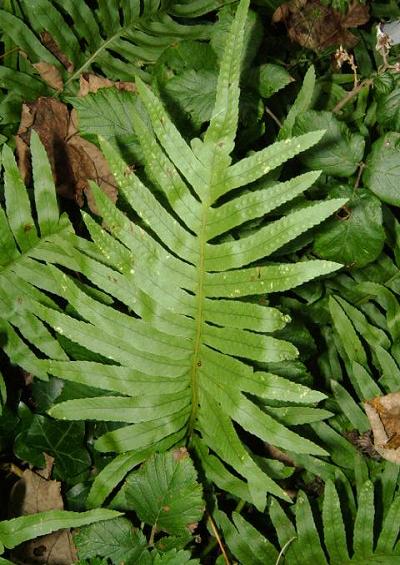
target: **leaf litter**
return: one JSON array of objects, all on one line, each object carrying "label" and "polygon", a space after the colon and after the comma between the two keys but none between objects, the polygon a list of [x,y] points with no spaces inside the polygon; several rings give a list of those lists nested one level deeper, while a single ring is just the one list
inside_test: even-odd
[{"label": "leaf litter", "polygon": [[[34,471],[27,469],[21,473],[21,477],[14,485],[10,495],[9,506],[12,510],[10,517],[15,517],[53,510],[63,510],[64,506],[61,491],[61,481],[50,480],[54,459],[45,453],[46,466],[43,470]],[[69,530],[62,529],[26,542],[22,544],[13,551],[11,556],[14,564],[23,565],[47,564],[52,565],[69,565],[77,560],[76,550]]]}]

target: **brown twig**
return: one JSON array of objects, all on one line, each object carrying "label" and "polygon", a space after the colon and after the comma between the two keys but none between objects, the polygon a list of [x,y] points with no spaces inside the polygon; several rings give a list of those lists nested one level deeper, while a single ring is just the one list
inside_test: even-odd
[{"label": "brown twig", "polygon": [[365,163],[364,162],[360,162],[362,163],[359,163],[358,172],[356,180],[354,185],[354,189],[357,189],[359,186],[362,174],[363,171],[365,167]]},{"label": "brown twig", "polygon": [[208,518],[209,519],[212,530],[222,553],[226,565],[230,565],[230,561],[226,552],[216,526],[210,514]]},{"label": "brown twig", "polygon": [[342,108],[360,92],[364,87],[368,87],[372,85],[374,80],[370,79],[365,79],[354,88],[346,94],[346,95],[343,99],[339,101],[333,109],[332,112],[336,114],[340,112]]}]

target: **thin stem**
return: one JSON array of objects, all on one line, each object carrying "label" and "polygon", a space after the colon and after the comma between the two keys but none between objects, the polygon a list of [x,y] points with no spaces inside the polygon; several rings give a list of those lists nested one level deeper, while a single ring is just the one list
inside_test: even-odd
[{"label": "thin stem", "polygon": [[357,95],[363,88],[368,86],[368,87],[373,84],[373,80],[371,79],[365,79],[365,80],[358,84],[357,86],[347,93],[345,97],[336,104],[332,111],[334,113],[339,113],[343,107]]},{"label": "thin stem", "polygon": [[156,526],[154,525],[151,530],[151,532],[148,544],[150,547],[154,545],[154,540],[156,532]]},{"label": "thin stem", "polygon": [[226,565],[230,565],[230,561],[227,554],[222,542],[221,538],[219,534],[215,524],[210,514],[209,517],[209,521],[215,537],[220,548],[225,561]]},{"label": "thin stem", "polygon": [[269,115],[278,126],[280,129],[282,126],[282,124],[275,114],[266,106],[265,108],[265,112]]},{"label": "thin stem", "polygon": [[354,185],[354,189],[357,189],[359,186],[361,179],[362,173],[365,167],[365,163],[363,162],[362,162],[359,164],[357,177]]},{"label": "thin stem", "polygon": [[276,562],[275,565],[279,565],[280,561],[289,545],[296,539],[296,537],[292,537],[292,538],[288,540],[288,542],[284,545],[279,554]]}]

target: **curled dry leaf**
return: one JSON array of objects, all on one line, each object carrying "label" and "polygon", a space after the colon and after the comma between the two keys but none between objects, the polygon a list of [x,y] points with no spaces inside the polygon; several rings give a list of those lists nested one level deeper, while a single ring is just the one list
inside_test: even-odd
[{"label": "curled dry leaf", "polygon": [[80,77],[80,88],[77,96],[84,96],[90,93],[94,93],[103,88],[107,88],[114,87],[119,90],[123,90],[132,92],[136,92],[136,86],[134,83],[121,81],[112,81],[104,77],[99,76],[92,73],[83,73]]},{"label": "curled dry leaf", "polygon": [[339,12],[330,7],[323,4],[318,0],[292,0],[278,7],[271,20],[275,23],[281,22],[285,23],[290,38],[304,47],[319,51],[330,46],[340,46],[351,48],[357,43],[357,37],[348,30],[365,24],[369,18],[368,6],[361,4],[356,0],[350,4],[346,13]]},{"label": "curled dry leaf", "polygon": [[385,396],[377,397],[365,403],[365,411],[370,422],[374,437],[374,447],[379,454],[385,459],[395,463],[400,464],[400,392],[394,392]]},{"label": "curled dry leaf", "polygon": [[[37,513],[52,510],[60,510],[64,508],[61,492],[61,482],[50,480],[32,471],[27,469],[13,487],[10,498],[11,517]],[[69,565],[77,560],[76,552],[70,531],[64,529],[26,542],[12,552],[12,562],[18,564],[28,564]],[[47,465],[43,475],[48,476],[51,471],[51,458],[46,457]]]},{"label": "curled dry leaf", "polygon": [[77,132],[77,116],[74,110],[70,113],[66,105],[52,98],[41,97],[37,101],[23,105],[20,125],[16,139],[16,145],[20,170],[25,182],[29,181],[31,172],[30,165],[30,151],[29,146],[31,128],[36,131],[45,147],[52,169],[58,193],[62,196],[76,201],[79,206],[83,206],[85,194],[90,210],[96,212],[92,195],[88,185],[90,180],[95,181],[114,203],[117,196],[116,184],[107,163],[99,149],[93,144],[79,136]]}]

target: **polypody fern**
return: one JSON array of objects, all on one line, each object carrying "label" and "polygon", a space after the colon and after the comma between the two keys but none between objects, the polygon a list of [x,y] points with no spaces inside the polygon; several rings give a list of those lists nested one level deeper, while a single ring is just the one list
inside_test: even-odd
[{"label": "polypody fern", "polygon": [[[182,137],[157,98],[138,78],[137,90],[150,119],[152,130],[136,115],[130,116],[145,156],[147,184],[127,167],[116,151],[103,141],[102,146],[132,219],[116,207],[96,186],[92,187],[103,225],[83,214],[92,242],[74,235],[68,223],[59,223],[48,166],[38,139],[32,138],[35,189],[40,237],[36,232],[25,193],[23,209],[9,195],[15,185],[22,195],[21,182],[8,148],[5,152],[7,213],[1,215],[10,251],[0,276],[9,357],[43,379],[47,374],[108,391],[108,395],[67,401],[54,406],[49,413],[55,418],[109,421],[124,424],[96,440],[95,447],[102,452],[118,452],[117,458],[97,476],[89,498],[89,505],[99,504],[130,469],[152,453],[186,441],[197,453],[209,478],[219,487],[263,509],[267,491],[287,499],[285,492],[264,472],[238,434],[238,427],[275,446],[295,452],[324,455],[323,449],[292,431],[284,424],[285,416],[275,406],[316,404],[325,395],[275,375],[251,368],[253,363],[272,362],[296,358],[297,350],[292,344],[268,335],[284,326],[288,319],[276,309],[256,302],[254,297],[287,290],[313,278],[335,271],[340,265],[327,261],[313,260],[284,264],[264,261],[273,252],[328,217],[345,202],[340,199],[314,203],[271,222],[239,241],[227,236],[232,229],[265,214],[296,197],[312,185],[319,174],[312,172],[281,183],[262,185],[263,176],[319,141],[323,131],[285,139],[234,163],[232,156],[238,118],[239,82],[244,28],[249,1],[242,0],[228,37],[219,75],[215,106],[210,124],[202,139],[193,139],[190,145]],[[103,358],[106,362],[69,360],[48,327]],[[323,418],[327,412],[308,409],[304,417],[299,409],[297,423]],[[25,339],[48,357],[41,360],[26,346]],[[67,313],[47,293],[69,302]],[[236,190],[259,180],[257,189],[241,193]],[[51,193],[48,207],[41,209],[44,191]],[[7,289],[17,289],[16,300]],[[83,276],[91,285],[81,283]]]}]

